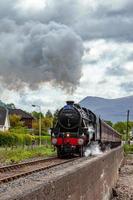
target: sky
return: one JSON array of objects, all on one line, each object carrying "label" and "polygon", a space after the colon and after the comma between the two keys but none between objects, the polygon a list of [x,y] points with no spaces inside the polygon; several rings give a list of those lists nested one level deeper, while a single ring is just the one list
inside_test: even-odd
[{"label": "sky", "polygon": [[0,0],[0,99],[7,103],[13,102],[18,107],[29,111],[33,111],[32,104],[40,105],[43,113],[49,109],[52,111],[63,106],[66,100],[73,100],[78,102],[87,96],[97,96],[107,98],[116,98],[126,96],[133,95],[133,4],[133,0],[127,0],[60,0]]}]

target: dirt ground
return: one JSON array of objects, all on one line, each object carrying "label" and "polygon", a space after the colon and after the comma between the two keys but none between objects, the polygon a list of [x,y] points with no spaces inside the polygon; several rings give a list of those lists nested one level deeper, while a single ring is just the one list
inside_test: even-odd
[{"label": "dirt ground", "polygon": [[127,156],[124,163],[125,163],[123,167],[121,168],[120,173],[119,179],[117,183],[116,188],[113,189],[113,196],[112,200],[133,200],[133,154],[132,156],[131,154]]}]

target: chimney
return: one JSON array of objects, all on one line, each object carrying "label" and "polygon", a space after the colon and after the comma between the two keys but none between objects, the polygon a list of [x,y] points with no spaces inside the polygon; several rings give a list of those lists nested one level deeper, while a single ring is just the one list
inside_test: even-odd
[{"label": "chimney", "polygon": [[66,101],[67,105],[72,105],[73,107],[74,101]]}]

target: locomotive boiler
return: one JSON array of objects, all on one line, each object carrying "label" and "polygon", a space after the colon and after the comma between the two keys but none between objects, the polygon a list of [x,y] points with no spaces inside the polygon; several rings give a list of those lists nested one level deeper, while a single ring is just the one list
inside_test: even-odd
[{"label": "locomotive boiler", "polygon": [[107,145],[110,145],[111,148],[115,147],[121,144],[121,135],[111,127],[98,117],[90,110],[86,108],[82,107],[78,104],[74,103],[74,101],[67,101],[65,107],[61,108],[58,114],[58,118],[55,127],[52,128],[51,133],[51,141],[53,145],[57,148],[57,153],[58,157],[62,157],[66,155],[78,154],[82,157],[87,147],[94,142],[99,144],[100,148],[105,151]]}]

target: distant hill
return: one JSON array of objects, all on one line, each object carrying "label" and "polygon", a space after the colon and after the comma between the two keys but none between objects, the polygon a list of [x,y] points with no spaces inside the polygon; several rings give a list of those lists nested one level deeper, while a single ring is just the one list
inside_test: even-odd
[{"label": "distant hill", "polygon": [[105,120],[109,120],[113,122],[124,121],[126,121],[126,115],[128,108],[130,111],[130,120],[133,120],[133,96],[124,97],[122,98],[112,99],[108,99],[97,97],[87,96],[82,100],[80,101],[80,105],[85,107],[91,110],[101,117],[101,118]]}]

